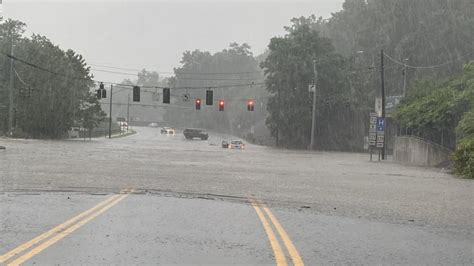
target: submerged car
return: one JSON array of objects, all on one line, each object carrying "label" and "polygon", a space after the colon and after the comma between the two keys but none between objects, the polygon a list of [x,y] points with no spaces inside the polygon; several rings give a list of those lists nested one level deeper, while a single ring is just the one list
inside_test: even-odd
[{"label": "submerged car", "polygon": [[161,134],[170,136],[174,136],[175,134],[175,130],[173,128],[167,127],[165,127],[161,129]]},{"label": "submerged car", "polygon": [[209,136],[208,133],[201,129],[198,129],[188,128],[183,131],[183,135],[184,135],[186,139],[190,140],[195,138],[199,138],[202,140],[207,140]]},{"label": "submerged car", "polygon": [[232,149],[244,149],[245,145],[241,140],[232,140],[229,145],[229,148]]},{"label": "submerged car", "polygon": [[222,148],[229,148],[229,143],[227,141],[223,140],[222,143]]}]

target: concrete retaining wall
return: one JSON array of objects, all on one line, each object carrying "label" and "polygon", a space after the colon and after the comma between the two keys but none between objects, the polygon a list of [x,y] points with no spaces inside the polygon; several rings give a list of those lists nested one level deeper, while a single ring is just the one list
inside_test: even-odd
[{"label": "concrete retaining wall", "polygon": [[421,166],[427,166],[432,167],[437,165],[448,160],[449,155],[451,151],[441,146],[423,139],[413,136],[396,136],[394,144],[394,153],[393,157],[396,162],[412,165]]}]

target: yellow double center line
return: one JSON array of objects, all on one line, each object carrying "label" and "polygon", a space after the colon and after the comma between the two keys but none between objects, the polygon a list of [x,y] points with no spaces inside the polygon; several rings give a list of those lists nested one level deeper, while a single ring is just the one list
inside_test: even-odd
[{"label": "yellow double center line", "polygon": [[[271,225],[272,224],[280,236],[290,256],[292,261],[295,266],[303,266],[304,264],[299,253],[286,232],[277,219],[266,205],[256,200],[252,200],[252,204],[265,230],[269,240],[274,253],[277,266],[287,266],[288,264],[284,253]],[[269,219],[264,215],[266,214]]]},{"label": "yellow double center line", "polygon": [[40,235],[4,254],[0,256],[0,263],[3,263],[24,252],[27,251],[27,252],[7,264],[8,266],[18,265],[26,261],[73,232],[109,209],[113,206],[127,197],[132,190],[122,190],[121,194],[115,195],[103,201],[91,208],[85,211],[63,223]]}]

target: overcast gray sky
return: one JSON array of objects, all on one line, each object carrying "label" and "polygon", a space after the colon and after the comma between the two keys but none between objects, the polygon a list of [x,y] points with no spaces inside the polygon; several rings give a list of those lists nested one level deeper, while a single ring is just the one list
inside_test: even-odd
[{"label": "overcast gray sky", "polygon": [[[173,67],[178,67],[183,51],[196,49],[213,52],[219,51],[227,47],[231,42],[248,43],[255,55],[262,53],[273,36],[280,36],[284,34],[283,27],[290,24],[290,18],[314,14],[326,18],[332,13],[342,9],[343,0],[281,1],[262,0],[258,1],[180,1],[112,1],[79,1],[63,0],[49,1],[3,0],[3,9],[4,17],[17,19],[27,23],[28,29],[27,34],[36,33],[46,36],[65,50],[70,48],[83,55],[89,64],[98,64],[137,69],[145,68],[159,72],[172,72]],[[119,82],[128,76],[94,72],[96,79]],[[163,73],[160,76],[169,76],[169,74]]]}]

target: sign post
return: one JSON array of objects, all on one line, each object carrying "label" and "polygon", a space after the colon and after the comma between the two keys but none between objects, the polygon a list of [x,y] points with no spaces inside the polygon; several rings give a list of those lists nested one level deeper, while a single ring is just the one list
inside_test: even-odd
[{"label": "sign post", "polygon": [[[381,151],[382,152],[383,152],[384,146],[384,140],[385,122],[385,118],[383,117],[377,117],[377,122],[376,131],[377,129],[376,136],[377,134],[376,141],[376,146],[379,150],[379,156]],[[384,159],[383,156],[382,154],[382,159]]]},{"label": "sign post", "polygon": [[377,114],[372,112],[371,114],[370,112],[369,128],[368,143],[369,145],[370,159],[372,162],[372,153],[374,148],[376,148],[377,132]]}]

